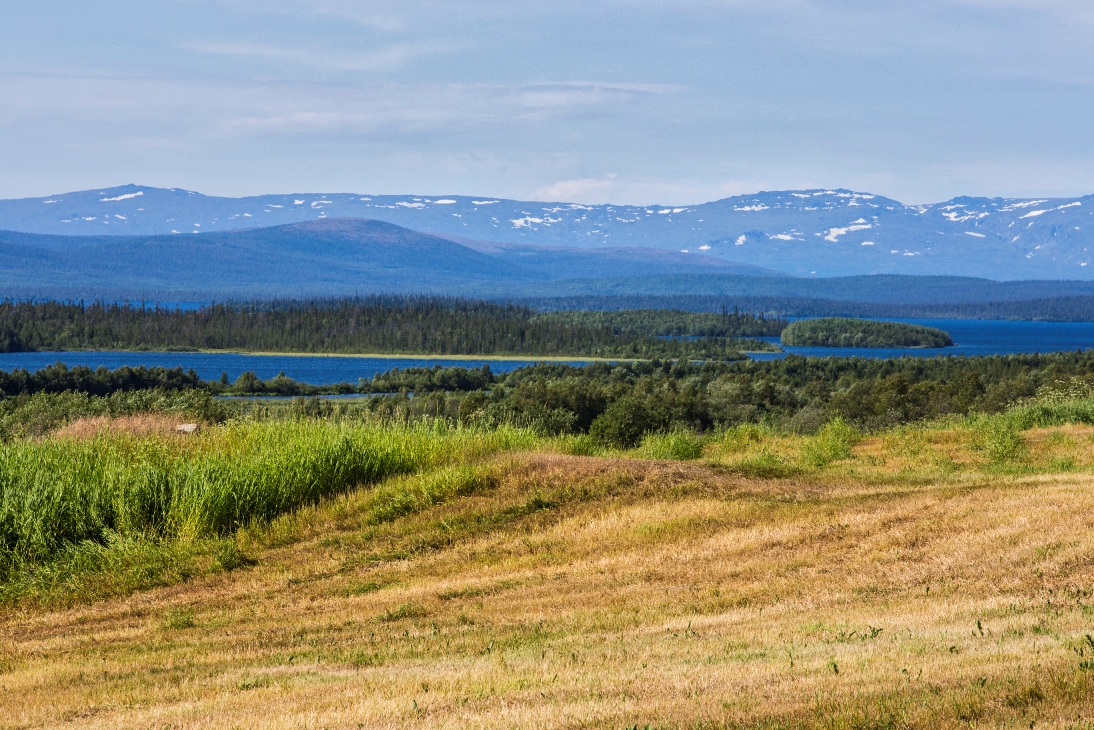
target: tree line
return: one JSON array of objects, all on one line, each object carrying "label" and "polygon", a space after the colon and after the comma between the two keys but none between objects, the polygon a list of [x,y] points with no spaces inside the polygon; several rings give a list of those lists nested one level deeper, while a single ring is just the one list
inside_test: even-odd
[{"label": "tree line", "polygon": [[495,377],[474,391],[443,386],[459,377],[440,368],[379,373],[368,385],[377,392],[391,392],[398,387],[414,395],[370,399],[369,407],[393,415],[430,415],[488,423],[512,422],[550,433],[589,433],[612,444],[633,446],[644,434],[678,427],[701,431],[757,422],[808,433],[838,416],[869,431],[953,414],[994,413],[1049,390],[1094,395],[1094,350],[1048,354],[1023,354],[977,357],[896,358],[892,359],[788,356],[780,360],[701,363],[659,360],[613,364],[597,363],[582,367],[559,364],[540,364]]},{"label": "tree line", "polygon": [[[431,354],[440,355],[507,355],[642,358],[647,357],[738,358],[742,349],[774,349],[760,341],[734,341],[729,335],[772,331],[771,320],[760,315],[722,313],[721,318],[682,312],[667,315],[637,314],[619,322],[567,313],[543,315],[528,306],[443,297],[376,296],[350,299],[213,304],[193,311],[112,303],[0,302],[0,352],[90,349],[237,350],[262,352]],[[702,334],[698,339],[676,340],[658,336],[663,333]]]},{"label": "tree line", "polygon": [[681,309],[571,310],[555,311],[538,314],[538,319],[594,328],[609,328],[618,334],[640,334],[665,337],[777,337],[790,323],[785,317],[742,312],[736,306],[731,310],[724,306],[719,311],[703,312],[691,312]]},{"label": "tree line", "polygon": [[379,394],[357,402],[355,406],[385,417],[407,419],[430,416],[488,425],[512,423],[547,433],[586,433],[611,444],[632,445],[644,434],[679,427],[702,431],[748,423],[766,423],[791,430],[812,431],[837,416],[868,430],[954,414],[999,412],[1022,400],[1050,392],[1094,395],[1094,351],[994,356],[878,359],[837,357],[820,358],[793,356],[771,361],[696,361],[659,359],[580,366],[547,362],[496,375],[488,367],[468,368],[438,366],[390,370],[369,380],[322,387],[299,383],[283,375],[264,381],[247,372],[234,381],[201,381],[194,373],[156,368],[87,369],[56,366],[35,372],[0,373],[0,386],[6,395],[74,391],[106,396],[120,392],[143,391],[236,394],[310,395],[325,392]]},{"label": "tree line", "polygon": [[1094,322],[1094,296],[1080,295],[1041,298],[1025,300],[945,303],[905,303],[869,302],[786,296],[668,295],[636,295],[576,296],[541,298],[525,298],[520,301],[541,310],[603,310],[674,309],[695,312],[716,313],[736,307],[743,311],[768,313],[769,318],[788,317],[815,317],[983,319],[1072,322]]}]

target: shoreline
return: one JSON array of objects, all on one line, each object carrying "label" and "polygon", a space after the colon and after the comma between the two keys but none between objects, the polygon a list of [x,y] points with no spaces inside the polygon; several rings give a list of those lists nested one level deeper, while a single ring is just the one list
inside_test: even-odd
[{"label": "shoreline", "polygon": [[16,355],[23,354],[54,354],[61,355],[71,353],[123,353],[168,355],[175,354],[192,355],[207,354],[211,355],[226,354],[267,357],[332,357],[341,358],[475,361],[571,362],[607,362],[638,361],[642,358],[624,357],[540,356],[500,355],[409,354],[387,353],[338,353],[255,351],[210,349],[192,350],[117,350],[98,349],[77,350],[73,349],[60,351],[51,350],[24,351],[4,354]]},{"label": "shoreline", "polygon": [[[399,359],[414,360],[486,361],[527,362],[640,362],[658,358],[579,356],[552,355],[548,356],[433,354],[289,352],[209,349],[165,350],[120,350],[98,349],[74,350],[33,350],[5,353],[10,355],[31,354],[51,354],[62,355],[70,353],[84,354],[89,353],[121,353],[167,355],[175,354],[190,355],[219,355],[223,354],[265,357],[321,357],[394,360]],[[740,350],[741,355],[762,354],[779,354],[785,352],[781,347],[777,350]],[[680,358],[659,358],[676,360]]]}]

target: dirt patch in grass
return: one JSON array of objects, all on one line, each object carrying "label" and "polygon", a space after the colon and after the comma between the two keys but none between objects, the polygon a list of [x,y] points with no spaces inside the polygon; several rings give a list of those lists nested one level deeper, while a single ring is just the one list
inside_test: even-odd
[{"label": "dirt patch in grass", "polygon": [[59,438],[84,439],[91,439],[99,436],[124,434],[138,437],[157,436],[185,436],[197,431],[202,425],[178,416],[162,414],[146,413],[136,415],[112,417],[108,416],[99,416],[80,418],[55,431],[52,435]]}]

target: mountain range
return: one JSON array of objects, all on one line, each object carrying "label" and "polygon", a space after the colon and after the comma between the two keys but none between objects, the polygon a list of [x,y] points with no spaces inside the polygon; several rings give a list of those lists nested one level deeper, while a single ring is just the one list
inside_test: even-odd
[{"label": "mountain range", "polygon": [[711,257],[696,257],[665,250],[614,248],[585,249],[459,241],[415,231],[382,221],[359,219],[323,219],[255,229],[219,231],[193,235],[66,236],[0,231],[0,292],[9,297],[118,298],[199,301],[208,299],[336,296],[375,292],[454,293],[471,286],[488,287],[500,294],[520,286],[559,280],[574,281],[619,274],[639,278],[670,274],[762,276],[771,272]]},{"label": "mountain range", "polygon": [[998,280],[1035,279],[1094,279],[1094,196],[1060,199],[957,198],[933,205],[907,205],[882,196],[842,189],[765,192],[690,206],[632,206],[520,201],[486,197],[301,193],[238,198],[206,196],[190,191],[131,185],[0,202],[0,229],[28,233],[73,236],[207,237],[212,234],[336,218],[374,219],[462,243],[473,250],[492,244],[615,250],[612,261],[619,265],[629,256],[640,267],[644,248],[671,252],[706,263],[733,263],[795,276],[820,277],[884,274],[976,276]]}]

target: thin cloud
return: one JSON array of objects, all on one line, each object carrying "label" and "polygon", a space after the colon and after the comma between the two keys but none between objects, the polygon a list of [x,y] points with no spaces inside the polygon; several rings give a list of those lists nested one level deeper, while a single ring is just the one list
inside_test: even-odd
[{"label": "thin cloud", "polygon": [[386,131],[395,134],[418,134],[429,131],[446,132],[482,130],[515,125],[538,124],[589,113],[616,114],[656,96],[672,93],[679,88],[671,85],[571,82],[560,84],[500,85],[472,84],[415,85],[399,84],[359,85],[337,91],[327,90],[320,96],[313,95],[307,87],[284,87],[278,96],[280,103],[267,114],[249,114],[228,119],[221,126],[227,132],[305,132],[339,130],[364,134]]},{"label": "thin cloud", "polygon": [[354,53],[320,51],[246,42],[192,42],[179,44],[180,49],[200,53],[247,58],[315,67],[335,71],[392,71],[402,68],[410,61],[427,56],[453,52],[456,48],[452,44],[403,43],[389,44],[370,51]]}]

